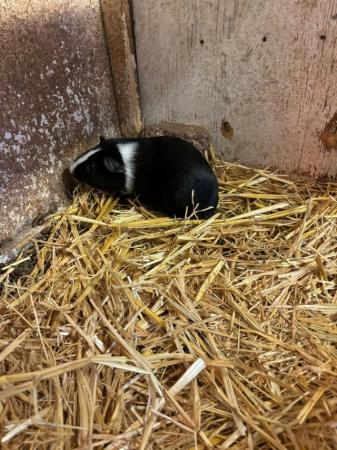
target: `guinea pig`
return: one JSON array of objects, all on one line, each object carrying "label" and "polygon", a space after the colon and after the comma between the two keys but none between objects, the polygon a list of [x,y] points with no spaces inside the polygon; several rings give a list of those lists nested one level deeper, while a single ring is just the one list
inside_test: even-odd
[{"label": "guinea pig", "polygon": [[158,137],[138,138],[127,139],[123,138],[100,138],[99,144],[78,157],[69,168],[71,174],[78,181],[92,187],[108,193],[132,194],[137,195],[141,202],[171,217],[181,218],[188,217],[207,218],[214,214],[218,203],[218,182],[210,166],[204,157],[191,143],[176,137],[162,136]]}]

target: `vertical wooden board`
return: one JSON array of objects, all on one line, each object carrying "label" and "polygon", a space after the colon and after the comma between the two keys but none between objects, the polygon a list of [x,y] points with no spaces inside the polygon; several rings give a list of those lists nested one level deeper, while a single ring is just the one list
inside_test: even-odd
[{"label": "vertical wooden board", "polygon": [[[203,125],[210,129],[214,143],[225,159],[255,166],[272,166],[291,173],[301,172],[316,176],[324,175],[337,176],[337,150],[325,150],[319,135],[337,110],[337,4],[335,0],[209,0],[133,0],[136,40],[142,111],[145,124],[167,121],[178,121]],[[233,140],[225,139],[221,132],[222,120],[228,121],[234,130]]]},{"label": "vertical wooden board", "polygon": [[0,121],[0,240],[16,235],[26,223],[30,222],[36,215],[53,209],[65,199],[62,177],[63,170],[76,155],[96,144],[99,134],[118,136],[119,132],[109,61],[103,27],[99,0],[0,0],[0,54],[1,58],[0,75],[0,96],[1,100]]},{"label": "vertical wooden board", "polygon": [[137,136],[140,131],[142,126],[139,99],[137,73],[130,10],[129,0],[100,0],[103,20],[112,73],[116,103],[121,134],[126,137]]}]

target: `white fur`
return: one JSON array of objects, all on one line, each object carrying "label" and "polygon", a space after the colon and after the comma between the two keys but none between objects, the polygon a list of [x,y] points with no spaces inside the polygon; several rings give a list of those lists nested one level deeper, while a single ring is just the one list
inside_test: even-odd
[{"label": "white fur", "polygon": [[81,156],[76,159],[72,164],[69,169],[70,173],[73,174],[76,168],[77,167],[84,162],[91,156],[99,151],[100,151],[103,149],[99,147],[98,148],[90,150]]},{"label": "white fur", "polygon": [[120,143],[116,145],[119,151],[124,164],[125,170],[125,189],[126,193],[132,193],[134,188],[135,168],[135,155],[137,151],[138,143],[131,142],[129,143]]}]

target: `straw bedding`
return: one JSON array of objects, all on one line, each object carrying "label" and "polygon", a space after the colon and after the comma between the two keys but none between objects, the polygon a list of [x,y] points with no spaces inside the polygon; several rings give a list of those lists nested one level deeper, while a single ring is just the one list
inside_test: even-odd
[{"label": "straw bedding", "polygon": [[177,221],[155,215],[134,202],[125,203],[95,192],[78,192],[69,208],[48,218],[15,263],[0,271],[1,292],[0,309],[0,434],[3,449],[228,449],[335,449],[337,445],[337,294],[336,283],[337,221],[336,185],[298,182],[268,172],[214,161],[220,183],[220,213],[207,221]]}]

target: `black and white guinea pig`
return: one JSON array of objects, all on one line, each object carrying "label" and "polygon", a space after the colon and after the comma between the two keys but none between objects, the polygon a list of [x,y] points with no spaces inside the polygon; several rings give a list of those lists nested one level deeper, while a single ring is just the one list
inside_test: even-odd
[{"label": "black and white guinea pig", "polygon": [[110,193],[136,194],[141,202],[172,217],[188,217],[194,215],[199,218],[207,218],[214,214],[218,201],[218,182],[209,164],[199,151],[189,142],[175,137],[161,136],[161,137],[109,139],[101,138],[98,145],[80,156],[74,161],[69,170],[75,179],[92,187]]}]

